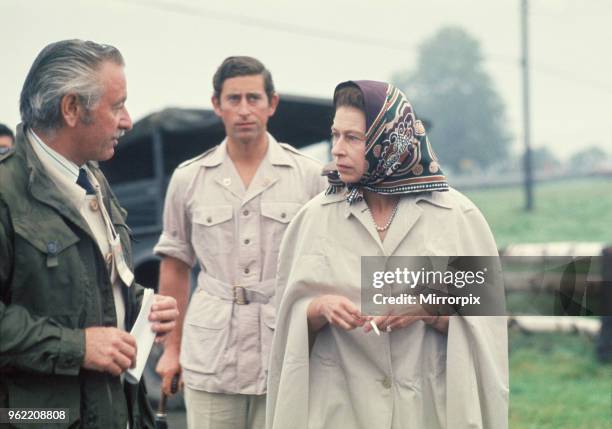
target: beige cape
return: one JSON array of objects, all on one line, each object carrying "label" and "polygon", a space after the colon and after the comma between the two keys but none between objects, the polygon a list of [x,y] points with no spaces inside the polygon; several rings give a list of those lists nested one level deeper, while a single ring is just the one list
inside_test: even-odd
[{"label": "beige cape", "polygon": [[364,201],[348,206],[341,195],[319,195],[303,208],[286,231],[280,253],[276,295],[278,309],[268,377],[267,429],[324,428],[467,428],[502,429],[508,427],[508,379],[507,326],[505,317],[451,317],[447,336],[419,321],[406,328],[377,336],[358,329],[347,331],[327,326],[318,333],[311,352],[309,348],[306,309],[313,298],[323,294],[345,295],[360,305],[360,256],[453,255],[497,255],[497,249],[488,225],[476,207],[458,191],[452,191],[402,197],[398,211],[384,242],[380,242]]}]

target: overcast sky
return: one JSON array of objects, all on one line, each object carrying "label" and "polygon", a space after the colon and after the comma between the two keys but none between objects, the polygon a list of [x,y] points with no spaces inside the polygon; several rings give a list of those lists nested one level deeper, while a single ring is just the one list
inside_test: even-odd
[{"label": "overcast sky", "polygon": [[[27,71],[38,52],[48,43],[67,38],[83,38],[116,45],[122,52],[127,62],[128,108],[134,120],[168,106],[210,108],[211,74],[226,56],[240,54],[256,56],[272,71],[278,92],[328,97],[337,83],[349,79],[389,80],[395,71],[414,68],[417,46],[444,25],[460,25],[480,41],[487,59],[485,65],[507,107],[509,125],[514,137],[514,149],[519,150],[522,144],[519,0],[407,0],[403,1],[311,0],[302,2],[273,0],[227,0],[212,2],[189,0],[63,0],[45,1],[0,0],[0,121],[14,127],[18,121],[18,96]],[[612,56],[609,51],[612,38],[612,0],[530,0],[532,82],[533,146],[548,145],[562,160],[588,144],[597,144],[612,154]]]}]

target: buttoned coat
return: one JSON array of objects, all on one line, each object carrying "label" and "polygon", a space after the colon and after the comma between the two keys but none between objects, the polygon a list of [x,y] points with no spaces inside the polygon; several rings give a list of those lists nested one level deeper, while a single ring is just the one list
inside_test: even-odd
[{"label": "buttoned coat", "polygon": [[507,329],[505,317],[450,317],[448,334],[443,334],[420,321],[381,336],[358,329],[347,331],[327,325],[318,332],[310,352],[306,311],[313,298],[325,294],[344,295],[360,306],[361,256],[497,256],[497,249],[488,225],[474,204],[453,189],[448,192],[436,192],[401,197],[397,213],[382,243],[364,201],[348,205],[343,194],[321,195],[309,202],[296,216],[289,227],[281,245],[276,290],[279,305],[268,380],[267,428],[322,429],[341,428],[413,429],[461,428],[502,429],[507,427],[508,386]]},{"label": "buttoned coat", "polygon": [[[152,411],[147,401],[144,383],[136,385],[121,382],[120,378],[106,373],[87,370],[81,367],[85,352],[85,328],[95,326],[117,327],[111,282],[106,264],[93,235],[84,219],[45,172],[21,126],[19,125],[15,150],[0,158],[0,407],[21,408],[67,408],[69,412],[69,425],[90,428],[125,428],[129,418],[133,427],[153,427]],[[129,229],[125,223],[126,213],[120,206],[96,163],[88,163],[88,167],[100,184],[106,209],[120,237],[128,265],[133,270]],[[126,327],[130,329],[138,312],[143,288],[135,283],[122,289],[126,307]]]},{"label": "buttoned coat", "polygon": [[[286,144],[278,142],[268,133],[268,149],[248,187],[244,185],[227,151],[227,140],[198,157],[183,163],[175,170],[168,188],[164,212],[164,229],[155,249],[156,253],[180,259],[190,266],[199,264],[198,285],[191,297],[183,328],[180,357],[183,382],[192,389],[218,393],[261,395],[266,392],[267,366],[275,319],[275,310],[272,299],[280,242],[289,222],[305,203],[324,189],[326,181],[321,174],[322,165]],[[234,289],[238,285],[261,299],[246,305],[234,304]]]}]

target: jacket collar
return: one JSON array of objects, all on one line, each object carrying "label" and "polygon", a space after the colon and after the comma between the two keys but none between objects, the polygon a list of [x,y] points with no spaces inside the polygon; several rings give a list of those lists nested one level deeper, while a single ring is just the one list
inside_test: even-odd
[{"label": "jacket collar", "polygon": [[364,199],[351,205],[345,202],[346,196],[344,191],[339,193],[327,195],[323,200],[321,204],[323,205],[342,202],[345,204],[344,211],[344,215],[347,220],[351,215],[356,218],[363,227],[386,255],[391,256],[417,223],[423,213],[423,209],[419,203],[422,201],[446,209],[454,208],[448,199],[447,192],[435,192],[419,194],[415,197],[411,196],[400,197],[398,210],[388,230],[384,240],[382,243],[376,230],[367,205]]},{"label": "jacket collar", "polygon": [[28,190],[35,199],[42,203],[51,207],[63,216],[68,219],[91,236],[93,236],[86,222],[73,204],[66,204],[67,199],[58,187],[51,179],[45,170],[41,162],[36,155],[27,136],[25,128],[23,124],[19,124],[17,128],[17,136],[15,144],[16,148],[16,155],[20,156],[25,162],[28,173]]},{"label": "jacket collar", "polygon": [[214,181],[241,200],[241,204],[244,205],[280,180],[280,176],[274,167],[277,166],[293,166],[295,165],[292,159],[274,138],[268,132],[268,150],[247,190],[244,189],[240,177],[227,153],[227,138],[208,156],[203,159],[201,165],[208,168],[222,166],[215,169]]},{"label": "jacket collar", "polygon": [[447,209],[452,209],[453,206],[449,198],[449,192],[433,191],[435,192],[429,192],[417,194],[415,199],[415,203],[422,201],[424,201],[435,206]]},{"label": "jacket collar", "polygon": [[[266,157],[272,165],[279,165],[292,167],[296,165],[293,160],[270,133],[267,133],[268,141],[268,147]],[[214,150],[211,154],[203,159],[201,163],[202,167],[215,167],[223,163],[228,155],[227,154],[227,137]]]},{"label": "jacket collar", "polygon": [[[401,197],[401,199],[414,199],[415,204],[422,201],[446,209],[452,209],[453,206],[448,197],[448,192],[430,192],[426,193],[418,194],[414,198],[409,195]],[[321,202],[322,205],[341,202],[346,200],[346,191],[342,191],[338,193],[326,195],[324,199]],[[351,213],[348,209],[348,204],[345,213],[347,217]]]},{"label": "jacket collar", "polygon": [[268,133],[268,154],[269,160],[272,165],[282,166],[295,167],[295,163],[293,159],[287,152],[275,139],[272,135]]}]

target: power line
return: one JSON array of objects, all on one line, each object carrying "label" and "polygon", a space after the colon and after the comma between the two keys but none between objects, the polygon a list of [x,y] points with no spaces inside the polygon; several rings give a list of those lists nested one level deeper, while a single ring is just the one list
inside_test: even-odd
[{"label": "power line", "polygon": [[170,4],[164,1],[156,0],[128,0],[128,3],[137,4],[179,14],[191,16],[196,16],[211,20],[224,21],[257,28],[316,38],[339,41],[344,43],[368,45],[385,48],[392,50],[399,50],[404,51],[417,48],[414,46],[407,46],[406,43],[396,40],[364,36],[334,31],[291,23],[287,23],[266,19],[242,15],[237,13],[223,12],[199,6],[176,3]]},{"label": "power line", "polygon": [[[405,52],[419,48],[415,44],[408,45],[404,42],[393,39],[382,38],[352,34],[296,24],[282,22],[261,18],[242,15],[238,13],[224,12],[199,6],[180,3],[171,4],[162,0],[129,0],[120,2],[124,5],[127,3],[187,16],[202,18],[215,21],[223,21],[250,27],[314,38],[337,41],[343,43],[364,45],[396,51]],[[532,71],[541,74],[546,74],[573,83],[592,87],[592,88],[612,93],[612,87],[601,82],[583,78],[578,78],[574,75],[542,64],[534,63],[531,67]],[[520,68],[520,59],[504,55],[483,53],[483,59],[492,62],[502,64],[515,68]]]}]

